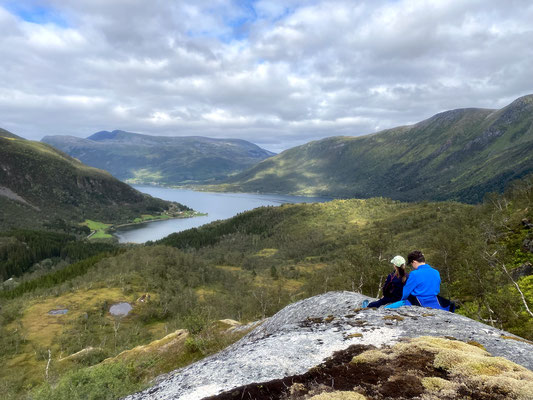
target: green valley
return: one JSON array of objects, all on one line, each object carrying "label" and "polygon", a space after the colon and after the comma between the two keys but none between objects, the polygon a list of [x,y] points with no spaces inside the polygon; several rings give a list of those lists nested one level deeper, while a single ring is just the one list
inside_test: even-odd
[{"label": "green valley", "polygon": [[[114,399],[144,387],[154,376],[187,364],[228,345],[244,333],[228,334],[221,320],[232,319],[246,323],[271,315],[289,303],[331,290],[352,290],[378,297],[383,279],[389,271],[391,256],[420,248],[443,277],[442,293],[460,304],[459,313],[510,331],[529,340],[533,340],[533,320],[525,307],[533,307],[533,276],[519,273],[524,265],[533,264],[533,213],[530,205],[533,200],[533,180],[532,176],[512,184],[505,194],[488,196],[484,203],[476,206],[452,202],[429,202],[407,203],[382,198],[337,200],[326,203],[288,205],[258,208],[229,219],[172,235],[156,243],[108,251],[47,274],[24,276],[16,285],[0,291],[2,364],[10,368],[0,378],[8,398],[19,398],[30,391],[35,399],[99,397],[103,381]],[[109,306],[125,301],[133,306],[131,313],[121,319],[109,314]],[[49,315],[49,311],[68,309],[65,315]],[[159,351],[160,345],[173,350]]]},{"label": "green valley", "polygon": [[[441,294],[459,304],[458,313],[533,341],[533,276],[530,272],[533,261],[533,175],[527,174],[531,164],[528,155],[531,125],[527,117],[532,98],[527,96],[501,111],[464,110],[442,114],[420,124],[360,138],[332,138],[291,150],[258,164],[272,168],[262,176],[284,180],[289,169],[295,173],[282,184],[309,193],[307,185],[320,175],[318,168],[336,168],[340,180],[367,169],[365,198],[336,199],[329,202],[262,207],[142,245],[122,245],[108,239],[111,231],[122,225],[196,215],[189,207],[147,196],[112,177],[109,173],[88,166],[46,144],[29,141],[4,131],[0,137],[0,280],[0,366],[0,389],[6,398],[57,399],[118,398],[147,387],[154,378],[219,351],[240,338],[258,322],[296,301],[333,290],[348,290],[379,298],[392,256],[420,248],[442,277]],[[407,162],[393,176],[383,160]],[[124,314],[112,314],[112,307],[127,304],[132,309]],[[344,186],[346,197],[363,186],[353,182]],[[431,140],[446,135],[448,146]],[[297,175],[305,165],[307,182]],[[351,161],[355,154],[359,163],[355,171]],[[453,175],[470,165],[474,170]],[[308,160],[304,162],[298,154],[303,150]],[[346,174],[338,162],[352,169]],[[391,197],[370,197],[381,192]],[[330,187],[338,181],[328,178]]]}]

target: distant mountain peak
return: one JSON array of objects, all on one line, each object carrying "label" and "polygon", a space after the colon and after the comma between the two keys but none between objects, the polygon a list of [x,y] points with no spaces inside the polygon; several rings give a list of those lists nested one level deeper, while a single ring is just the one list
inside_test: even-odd
[{"label": "distant mountain peak", "polygon": [[115,139],[117,135],[120,131],[116,130],[115,130],[111,132],[107,131],[100,131],[93,134],[86,138],[89,140],[96,141],[100,141],[111,140]]},{"label": "distant mountain peak", "polygon": [[188,184],[218,182],[259,162],[275,154],[245,140],[228,138],[213,138],[197,136],[155,136],[118,130],[108,131],[104,130],[95,133],[85,139],[67,136],[44,136],[43,141],[92,166],[107,170],[114,176],[131,183]]}]

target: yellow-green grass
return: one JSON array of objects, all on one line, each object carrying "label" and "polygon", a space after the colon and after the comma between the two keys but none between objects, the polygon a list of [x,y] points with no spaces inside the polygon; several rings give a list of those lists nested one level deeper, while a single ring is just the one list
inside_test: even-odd
[{"label": "yellow-green grass", "polygon": [[255,254],[256,256],[261,257],[271,257],[277,254],[279,250],[274,248],[264,248]]},{"label": "yellow-green grass", "polygon": [[[67,293],[56,297],[40,298],[35,299],[28,304],[19,320],[8,325],[6,329],[14,331],[18,329],[25,341],[21,344],[18,355],[6,361],[6,368],[0,370],[0,380],[5,379],[11,380],[15,377],[23,377],[23,381],[28,387],[43,381],[48,355],[48,349],[51,349],[52,359],[56,360],[69,355],[61,353],[60,345],[55,341],[69,325],[83,314],[107,301],[110,304],[123,301],[131,301],[134,295],[125,296],[120,288],[100,288],[87,290],[82,289]],[[68,309],[68,313],[61,315],[50,315],[49,311],[57,309]]]},{"label": "yellow-green grass", "polygon": [[145,379],[154,377],[188,363],[194,359],[193,357],[186,357],[186,352],[185,343],[189,334],[186,330],[180,329],[167,335],[160,339],[151,342],[145,345],[137,346],[132,349],[124,351],[114,357],[106,359],[102,363],[108,363],[125,362],[130,365],[134,364],[139,366],[139,371]]},{"label": "yellow-green grass", "polygon": [[100,222],[86,219],[83,225],[88,226],[91,231],[94,231],[94,234],[90,236],[90,239],[101,239],[112,238],[111,234],[107,233],[108,229],[112,226],[111,224],[107,224]]},{"label": "yellow-green grass", "polygon": [[215,267],[224,270],[234,272],[238,271],[242,271],[242,269],[241,267],[233,266],[219,265]]},{"label": "yellow-green grass", "polygon": [[212,288],[200,287],[201,288],[197,288],[195,291],[200,301],[205,301],[207,295],[208,296],[212,296],[216,295],[217,292],[213,289]]},{"label": "yellow-green grass", "polygon": [[[305,279],[289,279],[291,278],[276,279],[270,275],[269,270],[261,271],[253,277],[253,286],[260,288],[275,288],[280,287],[291,292],[293,294],[299,293],[302,289],[305,283]],[[314,264],[310,263],[300,263],[293,266],[299,273],[310,274],[317,270],[324,268],[327,264],[321,263]],[[252,276],[253,272],[251,271],[245,270],[240,267],[234,266],[219,265],[215,267],[225,271],[240,274],[247,274]],[[212,289],[199,289],[196,293],[200,296],[204,296],[208,294],[212,294]],[[269,252],[277,249],[264,249],[259,252],[266,250]]]},{"label": "yellow-green grass", "polygon": [[[124,301],[131,301],[131,298],[125,296],[120,288],[99,288],[101,289],[83,290],[79,290],[61,295],[61,296],[35,300],[26,308],[20,321],[28,340],[47,348],[51,346],[54,338],[58,336],[66,325],[77,318],[85,312],[97,306],[105,301],[112,303]],[[68,309],[68,313],[61,315],[52,315],[47,312],[56,309]]]},{"label": "yellow-green grass", "polygon": [[158,220],[170,219],[172,217],[166,214],[158,215],[154,215],[144,214],[140,216],[142,217],[135,218],[133,222],[136,223],[140,223],[149,221]]},{"label": "yellow-green grass", "polygon": [[134,177],[127,179],[126,182],[132,184],[146,182],[157,182],[163,179],[163,175],[162,175],[161,171],[154,171],[147,168],[143,168],[133,171]]}]

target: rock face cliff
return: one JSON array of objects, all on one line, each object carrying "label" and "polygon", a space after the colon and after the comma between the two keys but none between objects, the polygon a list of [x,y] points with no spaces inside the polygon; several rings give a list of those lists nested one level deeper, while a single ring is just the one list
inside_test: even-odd
[{"label": "rock face cliff", "polygon": [[264,382],[305,373],[339,351],[359,346],[360,352],[366,349],[390,346],[407,339],[428,336],[473,343],[489,356],[500,356],[517,364],[518,381],[530,375],[533,368],[533,345],[518,337],[459,315],[438,310],[416,307],[403,307],[395,310],[375,309],[358,309],[361,302],[368,297],[353,292],[330,292],[289,305],[259,326],[238,342],[217,354],[160,378],[155,386],[142,392],[129,396],[127,400],[148,399],[201,399],[257,382]]}]

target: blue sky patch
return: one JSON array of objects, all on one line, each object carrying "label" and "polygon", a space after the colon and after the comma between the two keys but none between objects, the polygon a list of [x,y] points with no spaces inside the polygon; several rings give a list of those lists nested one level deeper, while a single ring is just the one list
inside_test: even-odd
[{"label": "blue sky patch", "polygon": [[0,0],[0,5],[14,15],[25,21],[37,24],[54,24],[61,27],[67,27],[68,24],[64,17],[55,9],[49,6],[45,5],[45,3],[38,1],[10,1],[12,0],[4,1]]}]

